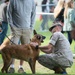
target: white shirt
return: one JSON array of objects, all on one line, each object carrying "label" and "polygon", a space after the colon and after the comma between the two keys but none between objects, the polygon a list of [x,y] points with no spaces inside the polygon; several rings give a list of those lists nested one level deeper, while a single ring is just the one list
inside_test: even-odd
[{"label": "white shirt", "polygon": [[0,20],[2,20],[2,13],[3,9],[6,5],[7,4],[3,3],[0,5]]}]

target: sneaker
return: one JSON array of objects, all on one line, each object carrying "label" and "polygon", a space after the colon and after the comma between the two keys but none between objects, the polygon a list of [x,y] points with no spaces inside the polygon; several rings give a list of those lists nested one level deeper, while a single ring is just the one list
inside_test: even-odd
[{"label": "sneaker", "polygon": [[66,72],[56,73],[55,71],[55,74],[60,74],[58,75],[63,74],[68,74]]},{"label": "sneaker", "polygon": [[65,71],[61,72],[61,74],[68,74],[66,73],[68,72]]},{"label": "sneaker", "polygon": [[68,73],[64,70],[63,72],[55,72],[55,74],[66,74]]},{"label": "sneaker", "polygon": [[15,73],[15,69],[14,68],[10,68],[8,72],[9,73]]},{"label": "sneaker", "polygon": [[19,68],[18,73],[25,73],[23,69],[24,68]]},{"label": "sneaker", "polygon": [[63,69],[63,72],[60,74],[67,74],[66,69]]}]

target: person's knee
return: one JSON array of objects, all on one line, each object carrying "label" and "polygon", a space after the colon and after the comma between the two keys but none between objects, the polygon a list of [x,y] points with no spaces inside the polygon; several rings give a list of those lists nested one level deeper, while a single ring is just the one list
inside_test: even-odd
[{"label": "person's knee", "polygon": [[44,55],[40,55],[38,58],[38,62],[41,64],[46,62],[47,60],[46,61],[46,56]]},{"label": "person's knee", "polygon": [[38,62],[42,61],[41,60],[41,56],[40,56],[37,58]]},{"label": "person's knee", "polygon": [[41,63],[43,60],[43,56],[41,56],[43,55],[39,56],[37,60],[39,61],[37,62]]}]

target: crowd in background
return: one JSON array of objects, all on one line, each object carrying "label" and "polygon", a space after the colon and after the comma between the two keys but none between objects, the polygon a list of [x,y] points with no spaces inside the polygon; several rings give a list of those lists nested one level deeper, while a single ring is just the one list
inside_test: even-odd
[{"label": "crowd in background", "polygon": [[[67,2],[68,0],[65,0],[65,2],[63,3],[64,0],[61,0],[61,4],[59,0],[42,0],[42,2],[41,2],[41,11],[45,13],[54,13],[54,15],[50,15],[50,14],[44,14],[44,15],[41,14],[40,16],[42,15],[42,22],[40,26],[40,29],[41,31],[45,31],[49,29],[49,21],[54,21],[55,22],[55,21],[61,21],[62,24],[63,25],[62,33],[64,33],[67,32],[67,35],[68,35],[68,40],[69,40],[70,44],[72,43],[71,30],[70,29],[71,29],[71,27],[69,29],[68,26],[66,26],[67,24],[65,24],[65,22],[64,22],[64,15],[65,13],[64,13],[64,9],[65,9],[65,2]],[[61,7],[59,8],[59,7]],[[60,14],[58,15],[58,14]],[[38,3],[37,4],[38,4]],[[74,7],[73,8],[74,8]],[[65,27],[66,27],[66,28]]]}]

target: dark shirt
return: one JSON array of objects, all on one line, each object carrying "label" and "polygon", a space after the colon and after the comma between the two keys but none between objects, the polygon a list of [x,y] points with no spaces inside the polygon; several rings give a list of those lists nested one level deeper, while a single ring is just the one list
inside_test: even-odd
[{"label": "dark shirt", "polygon": [[44,12],[46,8],[46,6],[42,6],[42,12]]},{"label": "dark shirt", "polygon": [[42,6],[42,12],[44,12],[46,8],[46,6],[47,0],[43,0],[41,4]]},{"label": "dark shirt", "polygon": [[62,21],[60,22],[64,23],[64,15],[63,17],[64,12],[64,8],[60,11],[59,15],[55,18],[55,21]]}]

